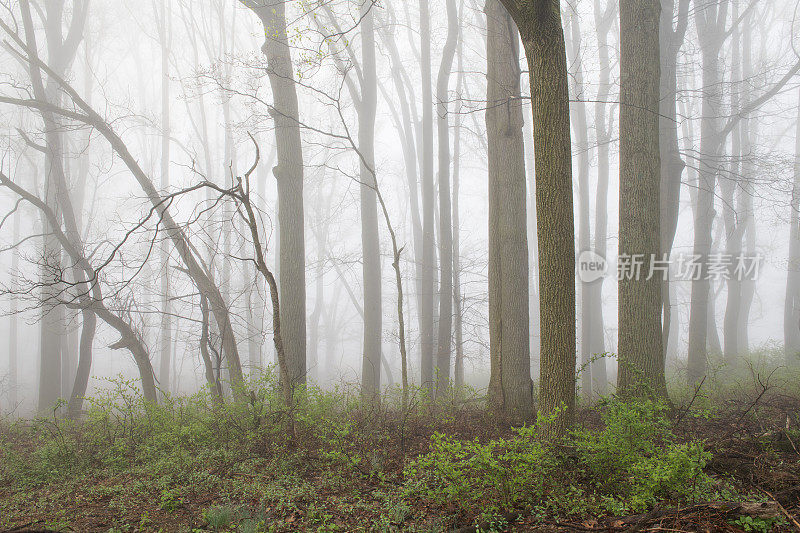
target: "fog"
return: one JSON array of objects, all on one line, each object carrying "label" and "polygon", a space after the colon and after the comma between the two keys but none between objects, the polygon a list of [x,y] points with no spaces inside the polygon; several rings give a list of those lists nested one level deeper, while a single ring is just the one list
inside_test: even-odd
[{"label": "fog", "polygon": [[[541,244],[551,237],[537,235],[535,127],[526,46],[516,32],[506,49],[519,60],[504,70],[502,56],[488,58],[498,21],[486,21],[501,4],[463,0],[359,2],[344,0],[274,2],[219,0],[2,0],[0,67],[1,164],[0,211],[0,413],[21,417],[48,410],[61,397],[73,407],[122,378],[146,390],[146,374],[163,393],[189,395],[205,386],[231,396],[241,376],[255,378],[268,368],[291,381],[374,390],[401,387],[405,350],[410,385],[470,385],[483,396],[492,373],[492,280],[525,276],[529,295],[503,287],[502,317],[526,323],[531,375],[538,382],[546,302],[539,309]],[[661,251],[672,253],[664,352],[667,378],[682,383],[752,354],[792,363],[800,350],[800,222],[798,218],[800,171],[800,46],[796,2],[726,0],[662,1],[682,39],[661,33],[661,103],[670,98],[667,64],[675,71],[674,117],[659,108],[661,155]],[[589,250],[608,263],[602,282],[585,283],[575,269],[575,284],[556,288],[575,298],[576,365],[585,369],[581,395],[602,395],[616,384],[619,323],[617,275],[620,235],[620,32],[616,2],[577,0],[561,4],[567,55],[576,254]],[[711,278],[708,297],[679,272],[681,260],[698,253],[697,236],[709,230],[711,254],[759,259],[758,273],[738,280],[730,265]],[[493,191],[490,172],[509,173],[491,130],[498,114],[522,117],[524,182]],[[525,269],[493,271],[491,216],[498,216],[498,262],[511,255],[527,259]],[[702,350],[690,349],[690,320],[705,307]],[[273,309],[279,299],[283,348],[276,348]],[[286,34],[273,26],[276,6],[285,6]],[[527,222],[520,235],[503,233],[521,219]],[[670,131],[677,132],[677,151],[670,149]],[[671,247],[663,231],[675,227]]]}]

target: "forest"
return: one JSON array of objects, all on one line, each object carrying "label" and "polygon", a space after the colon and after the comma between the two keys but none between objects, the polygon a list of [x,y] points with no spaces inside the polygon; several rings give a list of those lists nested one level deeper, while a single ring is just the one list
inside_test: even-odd
[{"label": "forest", "polygon": [[0,532],[616,532],[800,533],[800,0],[0,0]]}]

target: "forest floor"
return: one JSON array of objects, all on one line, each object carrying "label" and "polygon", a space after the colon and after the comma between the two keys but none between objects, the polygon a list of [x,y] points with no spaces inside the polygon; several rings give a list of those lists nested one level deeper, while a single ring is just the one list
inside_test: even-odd
[{"label": "forest floor", "polygon": [[520,429],[484,410],[477,401],[419,402],[406,413],[384,406],[366,410],[348,393],[309,392],[294,414],[295,437],[287,438],[286,416],[263,390],[246,402],[215,407],[205,396],[171,400],[161,407],[146,406],[123,381],[106,397],[93,400],[84,420],[76,423],[53,418],[0,423],[0,531],[153,531],[176,532],[215,531],[493,531],[723,531],[740,532],[799,531],[800,495],[800,389],[766,384],[760,378],[754,385],[726,396],[687,392],[680,403],[663,408],[649,402],[633,406],[612,401],[579,411],[577,432],[556,445],[539,443],[534,429]]}]

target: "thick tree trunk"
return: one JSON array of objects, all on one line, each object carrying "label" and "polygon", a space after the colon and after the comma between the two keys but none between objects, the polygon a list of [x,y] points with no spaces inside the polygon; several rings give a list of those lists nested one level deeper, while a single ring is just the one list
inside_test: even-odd
[{"label": "thick tree trunk", "polygon": [[488,0],[485,7],[487,22],[487,102],[486,121],[488,145],[489,187],[489,315],[491,372],[489,390],[489,401],[494,408],[522,419],[530,418],[533,406],[530,358],[528,293],[528,262],[523,117],[520,89],[520,60],[518,30],[507,10],[498,0]]},{"label": "thick tree trunk", "polygon": [[449,82],[458,39],[459,23],[455,0],[447,0],[448,31],[437,79],[438,176],[439,192],[439,258],[440,270],[438,340],[437,353],[437,380],[436,389],[437,395],[441,395],[449,388],[450,376],[452,335],[453,279],[453,239],[450,173],[450,138],[449,134],[448,97]]},{"label": "thick tree trunk", "polygon": [[540,430],[546,438],[562,436],[573,423],[575,402],[575,258],[568,74],[559,0],[501,0],[517,23],[526,53],[529,68],[533,111],[536,176],[537,224],[540,260],[541,358],[540,412],[546,421]]},{"label": "thick tree trunk", "polygon": [[303,158],[300,132],[298,103],[286,24],[286,1],[241,0],[259,16],[265,28],[265,42],[261,49],[267,57],[268,73],[274,101],[271,113],[274,120],[278,162],[273,171],[278,184],[279,222],[280,232],[279,239],[280,255],[279,260],[282,339],[285,348],[288,374],[294,385],[306,383],[306,316],[305,251],[303,205]]},{"label": "thick tree trunk", "polygon": [[660,65],[659,38],[660,0],[622,0],[620,5],[621,62],[620,151],[620,212],[619,216],[620,238],[619,250],[621,258],[641,255],[644,260],[640,275],[632,269],[621,276],[619,283],[619,367],[618,390],[625,394],[645,394],[666,395],[662,342],[661,317],[662,304],[661,293],[662,281],[657,273],[648,280],[651,267],[660,254],[660,199],[659,104]]}]

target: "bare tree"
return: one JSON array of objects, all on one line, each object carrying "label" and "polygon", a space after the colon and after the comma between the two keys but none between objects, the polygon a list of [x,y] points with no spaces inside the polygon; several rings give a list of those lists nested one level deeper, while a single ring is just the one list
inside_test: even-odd
[{"label": "bare tree", "polygon": [[450,377],[453,312],[453,237],[450,168],[451,163],[450,150],[449,118],[448,113],[449,82],[458,41],[459,28],[458,13],[455,0],[446,0],[448,30],[437,79],[436,97],[437,102],[439,222],[440,223],[439,242],[440,277],[439,288],[439,308],[436,391],[439,396],[446,391],[449,385]]},{"label": "bare tree", "polygon": [[230,312],[217,286],[202,266],[183,229],[176,222],[169,210],[169,204],[156,189],[151,179],[130,152],[127,145],[108,122],[80,96],[76,90],[37,56],[34,49],[28,47],[14,31],[4,23],[0,22],[0,26],[11,38],[19,49],[10,51],[21,60],[39,69],[53,81],[61,92],[69,98],[72,108],[67,108],[39,98],[19,98],[8,96],[0,96],[0,102],[52,114],[92,127],[105,139],[139,184],[158,215],[167,236],[171,241],[193,281],[206,296],[220,333],[222,344],[235,395],[243,395],[241,365],[235,336],[231,322]]}]

